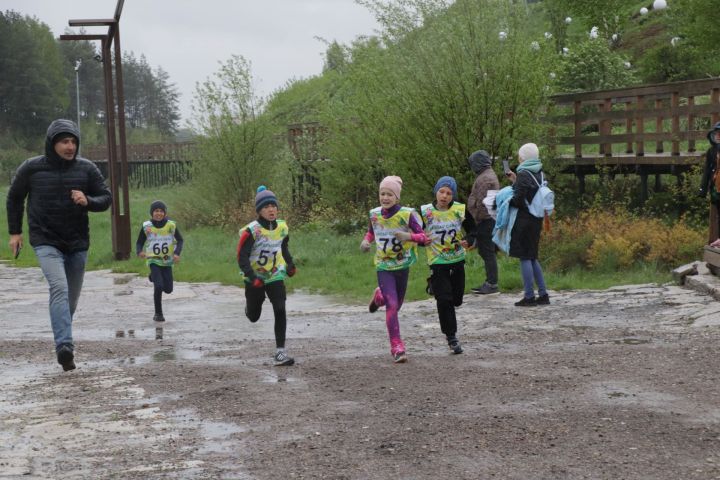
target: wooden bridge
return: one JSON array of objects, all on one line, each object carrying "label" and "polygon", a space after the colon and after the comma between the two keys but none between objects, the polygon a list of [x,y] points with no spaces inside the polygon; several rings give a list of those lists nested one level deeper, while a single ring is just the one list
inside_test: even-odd
[{"label": "wooden bridge", "polygon": [[648,175],[672,174],[680,177],[703,162],[707,146],[706,135],[711,125],[720,120],[720,78],[714,78],[619,89],[556,95],[551,98],[553,106],[546,120],[552,124],[557,143],[554,156],[565,164],[563,171],[577,176],[582,194],[585,189],[585,176],[605,172],[611,175],[619,173],[631,173],[640,175],[643,198],[647,198]]},{"label": "wooden bridge", "polygon": [[[648,198],[648,176],[655,175],[658,188],[661,174],[675,175],[679,184],[683,175],[695,167],[704,163],[706,150],[709,146],[706,137],[711,126],[720,120],[720,78],[669,83],[629,88],[558,95],[551,97],[553,106],[547,120],[552,124],[557,142],[554,156],[564,164],[563,172],[576,174],[582,194],[585,189],[585,176],[605,172],[611,175],[619,173],[632,173],[640,176],[642,199]],[[708,238],[711,242],[720,236],[716,207],[710,205],[710,226]],[[716,269],[720,269],[720,254],[706,246],[704,259]]]}]

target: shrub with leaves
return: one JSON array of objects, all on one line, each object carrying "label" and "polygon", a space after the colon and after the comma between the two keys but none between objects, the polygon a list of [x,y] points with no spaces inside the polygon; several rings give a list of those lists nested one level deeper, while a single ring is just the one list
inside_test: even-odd
[{"label": "shrub with leaves", "polygon": [[667,268],[698,258],[705,242],[705,230],[691,227],[683,218],[669,225],[655,219],[632,215],[620,207],[614,210],[592,209],[583,212],[576,217],[559,220],[554,224],[550,233],[546,233],[541,243],[542,257],[551,270],[565,271],[577,267],[606,271],[619,270],[641,262],[653,263]]}]

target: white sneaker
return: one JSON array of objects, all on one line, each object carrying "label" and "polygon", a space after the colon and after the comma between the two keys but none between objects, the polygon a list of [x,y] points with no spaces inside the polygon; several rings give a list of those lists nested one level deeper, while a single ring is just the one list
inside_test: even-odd
[{"label": "white sneaker", "polygon": [[285,350],[278,350],[274,356],[274,366],[290,366],[294,364],[294,358],[288,356]]}]

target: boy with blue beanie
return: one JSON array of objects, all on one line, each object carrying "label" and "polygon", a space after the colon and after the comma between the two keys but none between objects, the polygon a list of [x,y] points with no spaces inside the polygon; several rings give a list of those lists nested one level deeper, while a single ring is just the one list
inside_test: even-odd
[{"label": "boy with blue beanie", "polygon": [[474,239],[471,232],[466,239],[461,231],[475,232],[475,224],[471,215],[466,215],[466,206],[457,201],[457,184],[453,177],[443,176],[437,182],[433,190],[436,199],[430,204],[420,206],[424,229],[428,238],[425,243],[428,263],[431,269],[430,290],[435,298],[442,333],[446,335],[448,346],[453,354],[461,354],[463,350],[457,337],[457,325],[455,309],[462,304],[465,286],[465,249],[473,245]]},{"label": "boy with blue beanie", "polygon": [[242,228],[237,249],[237,258],[240,269],[245,278],[245,293],[246,303],[245,314],[252,323],[258,322],[266,295],[272,305],[275,319],[274,328],[276,344],[276,352],[273,358],[275,366],[290,366],[294,364],[294,359],[288,355],[285,347],[286,333],[286,292],[284,279],[293,276],[297,271],[288,247],[289,239],[289,229],[284,220],[278,219],[278,202],[275,194],[264,186],[260,186],[257,190],[255,201],[257,219]]}]

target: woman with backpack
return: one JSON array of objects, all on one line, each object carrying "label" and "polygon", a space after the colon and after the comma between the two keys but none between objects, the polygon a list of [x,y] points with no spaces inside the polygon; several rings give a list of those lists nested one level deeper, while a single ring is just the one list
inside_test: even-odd
[{"label": "woman with backpack", "polygon": [[[543,223],[543,219],[530,213],[529,207],[544,181],[538,146],[533,143],[527,143],[518,150],[519,163],[517,173],[510,171],[507,176],[513,184],[513,194],[509,205],[518,209],[516,218],[511,231],[509,255],[520,259],[521,271],[524,287],[524,296],[515,306],[527,307],[541,305],[548,305],[550,301],[546,288],[543,273],[538,258],[539,242]],[[534,289],[537,284],[538,296],[535,298]]]}]

